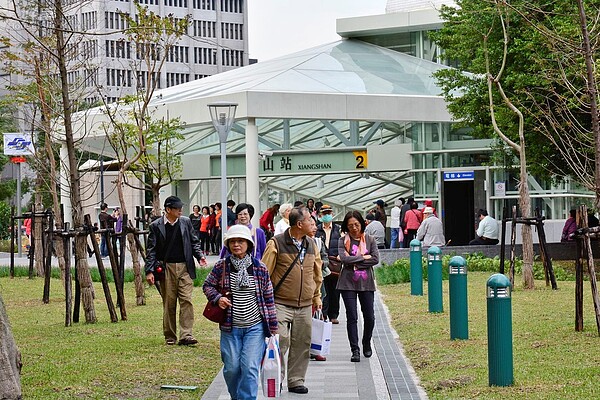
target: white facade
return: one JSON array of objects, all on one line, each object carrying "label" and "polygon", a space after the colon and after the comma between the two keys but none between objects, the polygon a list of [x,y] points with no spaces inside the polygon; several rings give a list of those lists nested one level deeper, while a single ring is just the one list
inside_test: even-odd
[{"label": "white facade", "polygon": [[[124,14],[132,16],[136,14],[136,6],[133,0],[65,0],[63,4],[67,28],[67,33],[69,61],[68,70],[69,82],[74,90],[73,96],[91,104],[98,104],[102,97],[110,103],[126,95],[135,93],[137,86],[143,87],[148,77],[147,69],[137,56],[134,44],[127,42],[124,30],[128,28]],[[164,88],[206,77],[249,64],[248,53],[247,0],[139,0],[140,5],[157,15],[182,19],[189,15],[190,23],[186,33],[165,56],[166,60],[158,78],[158,88]],[[11,37],[14,47],[18,49],[18,44],[27,38],[27,33],[15,23],[5,24],[4,29]],[[2,90],[8,85],[23,81],[13,74],[0,74]],[[39,19],[43,26],[52,24],[52,17],[42,11]],[[30,4],[22,2],[23,11],[32,15],[35,11],[24,9]],[[39,28],[31,27],[34,32]]]},{"label": "white facade", "polygon": [[[187,34],[182,37],[166,56],[166,61],[160,73],[158,88],[164,88],[199,79],[243,66],[248,64],[248,36],[246,0],[141,0],[140,4],[150,11],[162,16],[169,15],[176,19],[190,18]],[[79,53],[85,57],[89,64],[80,72],[79,77],[84,77],[84,84],[97,86],[94,81],[103,88],[103,94],[108,102],[114,101],[126,94],[134,94],[137,85],[143,86],[148,75],[135,77],[135,71],[146,71],[143,65],[137,57],[134,44],[126,41],[122,30],[128,28],[122,14],[136,15],[136,6],[132,0],[95,0],[69,11],[76,25],[83,31],[94,33],[79,44]],[[95,103],[97,94],[91,93],[85,98],[90,103]]]}]

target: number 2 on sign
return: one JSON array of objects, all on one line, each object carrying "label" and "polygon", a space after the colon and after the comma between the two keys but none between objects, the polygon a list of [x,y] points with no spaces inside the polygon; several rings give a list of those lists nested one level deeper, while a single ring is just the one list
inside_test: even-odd
[{"label": "number 2 on sign", "polygon": [[356,164],[355,169],[366,169],[367,167],[367,152],[365,151],[361,151],[359,152],[353,152],[355,156]]}]

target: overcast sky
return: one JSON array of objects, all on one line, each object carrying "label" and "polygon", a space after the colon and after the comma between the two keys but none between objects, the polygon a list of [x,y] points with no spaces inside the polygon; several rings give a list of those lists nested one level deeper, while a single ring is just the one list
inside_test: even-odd
[{"label": "overcast sky", "polygon": [[334,41],[340,38],[336,33],[336,19],[341,18],[380,14],[384,14],[387,0],[247,0],[249,16],[249,57],[262,61]]}]

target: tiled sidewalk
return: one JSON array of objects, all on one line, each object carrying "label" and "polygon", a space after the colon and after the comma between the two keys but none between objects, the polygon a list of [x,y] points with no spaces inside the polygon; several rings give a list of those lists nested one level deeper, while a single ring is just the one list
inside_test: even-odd
[{"label": "tiled sidewalk", "polygon": [[[324,399],[359,399],[363,400],[406,399],[426,399],[427,397],[423,389],[418,386],[418,380],[399,346],[396,333],[391,328],[383,305],[377,292],[375,306],[376,324],[373,339],[373,356],[368,359],[361,356],[361,363],[350,363],[351,354],[347,338],[345,323],[345,310],[341,312],[339,325],[333,325],[331,353],[325,362],[310,361],[305,384],[310,389],[307,395],[292,394],[287,391],[285,384],[281,395],[283,399],[300,398],[313,400]],[[226,400],[230,398],[221,372],[219,373],[202,398],[204,400]],[[267,399],[259,395],[260,400]]]}]

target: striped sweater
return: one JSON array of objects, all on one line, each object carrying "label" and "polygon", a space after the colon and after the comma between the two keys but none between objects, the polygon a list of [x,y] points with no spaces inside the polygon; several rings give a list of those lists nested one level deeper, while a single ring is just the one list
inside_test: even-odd
[{"label": "striped sweater", "polygon": [[[262,262],[257,259],[253,258],[252,275],[254,277],[256,297],[260,313],[266,330],[272,334],[277,332],[278,326],[272,286],[270,278],[266,267]],[[226,291],[231,291],[230,272],[232,267],[229,257],[218,261],[213,268],[207,277],[203,285],[203,291],[209,301],[216,305],[221,295],[220,286],[222,273],[225,269],[225,275],[223,284]],[[220,324],[220,330],[228,332],[232,331],[232,307],[228,308],[225,322]]]}]

